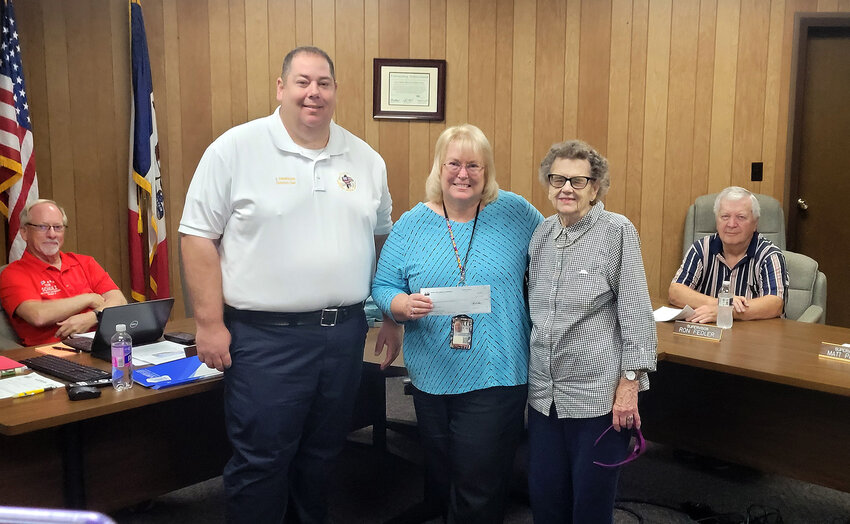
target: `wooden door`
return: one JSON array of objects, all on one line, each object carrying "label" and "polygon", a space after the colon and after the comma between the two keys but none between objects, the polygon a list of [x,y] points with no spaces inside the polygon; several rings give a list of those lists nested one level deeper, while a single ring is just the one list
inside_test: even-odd
[{"label": "wooden door", "polygon": [[792,121],[793,131],[792,163],[788,196],[789,215],[788,234],[789,249],[806,254],[818,261],[821,271],[826,274],[828,282],[827,323],[850,327],[850,303],[845,298],[845,291],[850,288],[850,215],[847,211],[850,206],[850,16],[818,18],[800,23],[798,35],[795,117]]}]

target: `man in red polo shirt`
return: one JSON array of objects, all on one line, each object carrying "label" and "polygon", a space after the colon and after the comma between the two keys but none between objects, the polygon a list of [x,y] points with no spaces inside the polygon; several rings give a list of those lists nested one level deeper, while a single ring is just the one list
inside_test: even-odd
[{"label": "man in red polo shirt", "polygon": [[51,200],[40,199],[27,205],[21,215],[21,235],[26,243],[26,250],[21,259],[10,264],[0,274],[0,301],[22,343],[27,346],[45,344],[58,341],[74,334],[92,331],[97,324],[99,312],[106,307],[127,304],[123,294],[102,267],[90,256],[61,252],[68,219],[63,209]]}]

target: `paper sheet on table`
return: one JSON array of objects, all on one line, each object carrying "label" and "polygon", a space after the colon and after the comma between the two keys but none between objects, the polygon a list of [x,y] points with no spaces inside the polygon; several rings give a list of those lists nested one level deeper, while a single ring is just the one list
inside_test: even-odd
[{"label": "paper sheet on table", "polygon": [[421,288],[419,293],[430,298],[434,306],[429,315],[450,315],[484,313],[491,313],[490,285],[479,285],[474,286],[427,288]]},{"label": "paper sheet on table", "polygon": [[683,320],[691,316],[695,311],[689,306],[687,305],[682,309],[663,306],[654,311],[654,320],[657,322],[665,322],[675,320]]},{"label": "paper sheet on table", "polygon": [[9,398],[28,391],[33,391],[41,389],[51,389],[64,387],[64,383],[45,377],[36,373],[28,373],[30,374],[1,379],[0,382],[0,398]]},{"label": "paper sheet on table", "polygon": [[133,365],[138,366],[154,364],[159,364],[185,358],[187,346],[169,341],[161,341],[133,348]]}]

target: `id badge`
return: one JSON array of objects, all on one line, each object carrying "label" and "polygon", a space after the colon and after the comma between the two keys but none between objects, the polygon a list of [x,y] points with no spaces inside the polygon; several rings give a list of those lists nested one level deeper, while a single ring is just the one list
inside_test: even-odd
[{"label": "id badge", "polygon": [[460,349],[467,350],[471,348],[471,344],[473,324],[473,319],[466,315],[457,315],[451,318],[451,328],[450,347],[453,349]]}]

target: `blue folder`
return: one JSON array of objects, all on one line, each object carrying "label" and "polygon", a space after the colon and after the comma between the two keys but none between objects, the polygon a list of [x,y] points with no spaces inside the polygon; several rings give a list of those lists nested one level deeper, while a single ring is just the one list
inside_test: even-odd
[{"label": "blue folder", "polygon": [[222,372],[209,368],[199,360],[197,356],[193,356],[140,369],[133,370],[133,380],[140,385],[154,389],[158,389],[221,376]]}]

